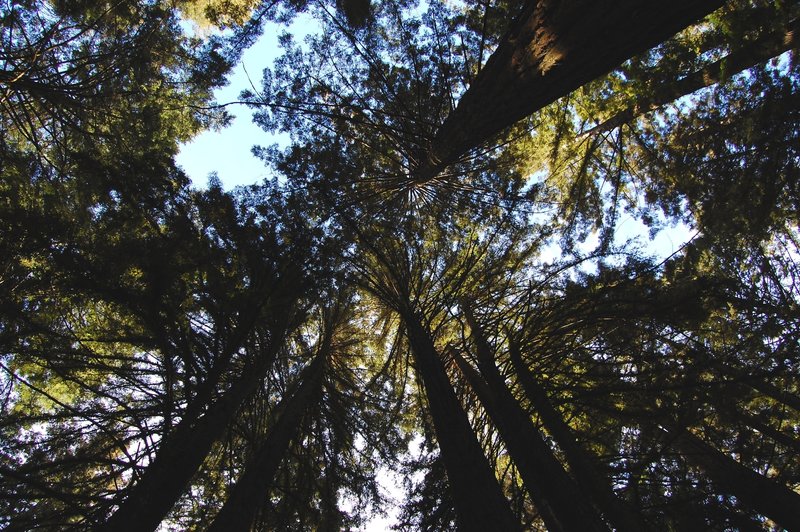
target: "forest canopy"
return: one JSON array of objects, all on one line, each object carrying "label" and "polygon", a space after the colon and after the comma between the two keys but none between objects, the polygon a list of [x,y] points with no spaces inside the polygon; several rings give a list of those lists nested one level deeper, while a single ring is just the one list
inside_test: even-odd
[{"label": "forest canopy", "polygon": [[[760,0],[336,0],[119,0],[13,0],[0,6],[0,528],[7,530],[364,530],[383,515],[394,530],[620,530],[800,530],[800,67],[797,60],[800,2]],[[269,28],[286,28],[301,13],[321,28],[301,42],[282,29],[280,57],[235,102],[250,108],[265,137],[248,139],[271,177],[227,191],[213,175],[205,188],[193,185],[175,159],[181,144],[230,122],[229,103],[213,98],[245,51]],[[285,133],[288,143],[269,146],[267,133]],[[653,243],[660,234],[676,240],[670,249]]]}]

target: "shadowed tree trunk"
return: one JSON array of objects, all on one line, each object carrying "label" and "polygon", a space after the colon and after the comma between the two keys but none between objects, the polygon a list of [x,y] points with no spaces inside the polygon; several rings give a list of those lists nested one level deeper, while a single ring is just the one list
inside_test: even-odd
[{"label": "shadowed tree trunk", "polygon": [[187,417],[180,421],[161,445],[153,462],[149,464],[142,478],[137,481],[119,508],[98,530],[111,532],[155,530],[177,501],[194,475],[202,464],[214,443],[220,438],[242,403],[255,392],[261,379],[272,364],[282,343],[281,336],[273,340],[267,351],[260,354],[255,363],[244,369],[239,377],[221,397],[208,406],[208,411],[197,419]]},{"label": "shadowed tree trunk", "polygon": [[658,44],[723,4],[723,0],[528,0],[520,15],[435,136],[424,159],[413,175],[414,182],[420,184],[430,181],[462,155],[518,121],[618,66],[629,58]]},{"label": "shadowed tree trunk", "polygon": [[459,530],[481,532],[492,530],[514,531],[521,529],[478,442],[467,417],[453,389],[440,357],[429,334],[416,314],[410,310],[402,312],[416,369],[424,389],[442,457],[446,469],[449,487],[454,500]]},{"label": "shadowed tree trunk", "polygon": [[320,391],[328,350],[323,348],[310,365],[304,369],[298,377],[298,385],[278,407],[278,419],[270,430],[266,439],[246,466],[240,478],[236,483],[222,508],[208,529],[209,532],[246,531],[250,529],[257,514],[268,494],[275,474],[292,440],[297,434],[303,415]]},{"label": "shadowed tree trunk", "polygon": [[589,502],[583,498],[580,490],[557,461],[539,433],[531,423],[530,419],[518,405],[512,406],[509,401],[517,401],[508,393],[499,391],[495,385],[488,384],[476,370],[457,352],[452,352],[457,364],[499,432],[541,517],[549,531],[589,530],[608,531],[606,527]]},{"label": "shadowed tree trunk", "polygon": [[794,452],[800,454],[800,440],[772,426],[764,419],[757,415],[740,410],[735,404],[724,402],[715,406],[719,414],[730,420],[734,423],[741,423],[782,445],[790,449]]},{"label": "shadowed tree trunk", "polygon": [[511,340],[509,348],[516,377],[531,404],[546,428],[563,452],[572,473],[583,490],[587,492],[611,523],[616,530],[632,532],[649,529],[635,510],[615,495],[608,480],[597,469],[591,458],[576,440],[569,427],[550,402],[546,394],[530,371],[522,361],[518,346]]},{"label": "shadowed tree trunk", "polygon": [[797,510],[800,506],[800,495],[793,491],[741,464],[685,429],[668,427],[663,429],[668,435],[671,445],[689,461],[704,471],[712,481],[723,492],[734,496],[745,505],[751,507],[788,530],[800,530],[800,514]]},{"label": "shadowed tree trunk", "polygon": [[502,437],[548,529],[552,531],[587,530],[609,530],[589,500],[584,497],[583,492],[567,473],[531,421],[530,415],[526,413],[508,388],[504,379],[497,367],[487,340],[466,302],[461,303],[471,330],[477,353],[479,375],[458,353],[454,353],[456,360]]}]

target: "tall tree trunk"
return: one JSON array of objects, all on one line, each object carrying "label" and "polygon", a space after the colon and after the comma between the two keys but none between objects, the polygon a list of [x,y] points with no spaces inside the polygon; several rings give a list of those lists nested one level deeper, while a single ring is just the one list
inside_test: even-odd
[{"label": "tall tree trunk", "polygon": [[720,82],[725,78],[763,62],[800,45],[799,21],[796,19],[791,21],[783,31],[769,33],[750,43],[732,52],[725,57],[679,80],[672,80],[657,87],[654,94],[650,98],[640,100],[630,107],[619,112],[601,123],[582,133],[582,137],[610,131],[647,112],[652,111],[693,92]]},{"label": "tall tree trunk", "polygon": [[584,491],[573,480],[565,470],[532,422],[530,417],[510,391],[496,364],[488,341],[468,305],[464,300],[461,305],[470,327],[477,353],[479,375],[457,352],[453,355],[502,437],[548,529],[552,531],[563,530],[609,530],[589,499],[583,496]]},{"label": "tall tree trunk", "polygon": [[703,470],[720,490],[734,496],[743,503],[771,519],[788,530],[800,530],[800,495],[770,479],[755,472],[707,443],[684,428],[664,427],[670,439],[671,445],[689,461]]},{"label": "tall tree trunk", "polygon": [[222,436],[229,423],[242,403],[255,392],[259,383],[274,360],[282,341],[279,336],[255,363],[246,368],[239,377],[221,397],[211,404],[205,414],[196,419],[185,417],[175,426],[169,436],[161,444],[153,462],[148,465],[143,475],[131,489],[129,494],[114,514],[102,525],[98,526],[97,530],[112,532],[140,532],[148,530],[155,530],[177,501],[194,475],[202,464],[214,443]]},{"label": "tall tree trunk", "polygon": [[731,378],[730,384],[741,386],[743,393],[752,393],[750,389],[755,390],[761,393],[765,396],[790,407],[800,413],[800,397],[766,380],[769,376],[764,374],[758,375],[748,374],[744,370],[732,367],[726,364],[717,362],[713,367]]},{"label": "tall tree trunk", "polygon": [[435,136],[424,159],[413,175],[415,183],[427,183],[462,155],[518,121],[618,66],[627,59],[656,45],[722,5],[724,0],[528,0],[520,15]]},{"label": "tall tree trunk", "polygon": [[615,495],[607,478],[602,475],[587,452],[576,440],[571,430],[562,417],[551,404],[547,395],[529,369],[523,362],[517,345],[511,340],[510,345],[511,360],[518,380],[526,396],[544,424],[563,452],[572,473],[583,490],[587,492],[616,530],[633,532],[647,530],[647,526],[636,510]]},{"label": "tall tree trunk", "polygon": [[292,440],[297,434],[303,415],[319,392],[323,377],[326,359],[329,353],[323,350],[317,355],[311,364],[302,371],[298,378],[299,385],[278,405],[278,417],[266,439],[246,466],[244,471],[232,490],[226,501],[209,528],[207,532],[220,532],[249,531],[259,509],[266,498],[273,483],[274,476]]},{"label": "tall tree trunk", "polygon": [[408,309],[402,313],[416,369],[424,389],[454,502],[459,530],[481,532],[492,530],[512,531],[520,529],[520,524],[515,518],[477,439],[470,425],[468,418],[455,393],[430,335],[414,312]]},{"label": "tall tree trunk", "polygon": [[[561,466],[528,417],[517,404],[513,406],[505,394],[486,382],[478,372],[458,353],[453,352],[456,362],[499,432],[541,517],[550,532],[563,532],[574,530],[608,530],[589,502],[583,498],[580,489]],[[510,401],[517,401],[511,396]]]}]

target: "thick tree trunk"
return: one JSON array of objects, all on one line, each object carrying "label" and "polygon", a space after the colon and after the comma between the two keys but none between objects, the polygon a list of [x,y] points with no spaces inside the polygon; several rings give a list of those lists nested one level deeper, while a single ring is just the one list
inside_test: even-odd
[{"label": "thick tree trunk", "polygon": [[520,525],[514,516],[506,499],[469,423],[468,418],[452,387],[440,357],[429,334],[418,317],[411,311],[405,311],[403,316],[417,372],[426,395],[431,416],[448,478],[448,483],[454,500],[459,530],[481,532],[492,530],[512,531],[520,529]]},{"label": "thick tree trunk", "polygon": [[689,461],[703,470],[720,490],[734,496],[743,503],[789,530],[800,530],[800,495],[784,486],[757,473],[716,449],[685,429],[666,427],[666,431],[673,447]]},{"label": "thick tree trunk", "polygon": [[222,508],[209,528],[207,532],[230,532],[250,530],[260,507],[268,495],[274,477],[291,441],[297,434],[303,415],[319,392],[322,381],[327,353],[321,352],[314,360],[298,377],[299,385],[278,406],[278,419],[270,431],[266,439],[246,466],[244,471],[236,483]]},{"label": "thick tree trunk", "polygon": [[763,395],[792,408],[800,413],[800,397],[766,380],[767,375],[752,375],[747,373],[743,370],[735,368],[723,363],[715,363],[714,367],[722,373],[731,377],[730,384],[742,386],[742,392],[746,394],[752,393],[751,389],[761,393]]},{"label": "thick tree trunk", "polygon": [[630,107],[617,113],[596,126],[582,133],[582,137],[610,131],[645,113],[655,110],[686,95],[715,84],[732,75],[766,61],[800,45],[799,20],[795,19],[789,23],[785,31],[765,35],[753,42],[732,52],[727,56],[679,80],[672,81],[659,86],[652,97],[646,100],[640,100]]},{"label": "thick tree trunk", "polygon": [[734,406],[727,409],[723,409],[723,414],[743,423],[767,437],[800,455],[800,440],[772,426],[765,420],[761,419],[757,416],[740,410]]},{"label": "thick tree trunk", "polygon": [[572,473],[580,486],[594,501],[616,530],[635,532],[649,529],[636,510],[615,495],[608,480],[597,469],[592,459],[576,440],[571,430],[562,417],[551,404],[547,395],[529,369],[523,362],[517,345],[511,342],[510,349],[516,376],[526,396],[548,431],[562,450]]},{"label": "thick tree trunk", "polygon": [[240,376],[221,397],[211,404],[205,414],[196,419],[183,418],[161,444],[153,462],[148,465],[143,475],[131,489],[129,494],[117,510],[98,530],[112,532],[137,532],[155,530],[177,501],[215,443],[222,435],[241,404],[254,393],[261,379],[272,364],[281,342],[277,339],[255,364],[244,370]]},{"label": "thick tree trunk", "polygon": [[723,0],[528,0],[522,13],[439,130],[428,150],[427,155],[414,174],[415,183],[427,183],[462,155],[518,121],[616,67],[629,58],[658,44],[722,5]]}]

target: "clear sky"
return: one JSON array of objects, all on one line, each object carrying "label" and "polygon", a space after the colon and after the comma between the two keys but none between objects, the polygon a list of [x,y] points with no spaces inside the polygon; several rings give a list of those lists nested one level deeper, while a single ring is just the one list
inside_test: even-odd
[{"label": "clear sky", "polygon": [[[228,111],[236,117],[231,125],[219,131],[205,131],[181,147],[177,161],[197,187],[206,187],[210,172],[216,172],[227,191],[236,186],[257,183],[270,176],[269,171],[262,162],[252,155],[251,148],[255,145],[267,146],[281,141],[281,137],[268,134],[253,123],[251,110],[242,105],[228,106]],[[243,89],[260,89],[263,68],[271,66],[273,62],[282,52],[278,45],[278,35],[287,28],[273,24],[268,24],[261,38],[244,53],[242,62],[236,66],[229,78],[229,84],[214,93],[219,104],[238,100],[239,95]],[[301,14],[287,30],[294,35],[297,42],[301,42],[304,37],[314,30],[315,26],[310,17]],[[282,140],[289,140],[285,135]]]}]

